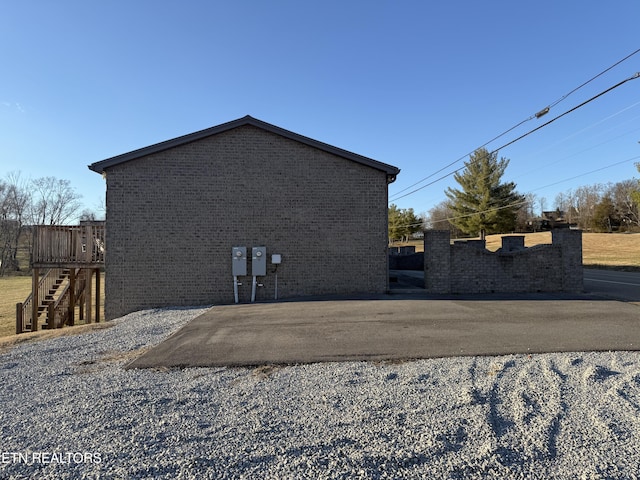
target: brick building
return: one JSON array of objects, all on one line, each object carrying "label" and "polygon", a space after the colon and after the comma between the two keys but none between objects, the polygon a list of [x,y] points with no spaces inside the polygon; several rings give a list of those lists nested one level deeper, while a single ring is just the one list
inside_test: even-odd
[{"label": "brick building", "polygon": [[[245,247],[247,255],[239,260],[246,265],[246,275],[238,275],[237,296],[240,302],[309,295],[386,291],[388,287],[387,254],[387,187],[399,172],[398,168],[322,143],[248,116],[224,124],[94,163],[88,168],[106,177],[107,193],[105,315],[108,320],[139,309],[166,306],[235,302],[232,247]],[[258,277],[254,288],[252,270],[252,247],[265,247],[266,274]]]}]

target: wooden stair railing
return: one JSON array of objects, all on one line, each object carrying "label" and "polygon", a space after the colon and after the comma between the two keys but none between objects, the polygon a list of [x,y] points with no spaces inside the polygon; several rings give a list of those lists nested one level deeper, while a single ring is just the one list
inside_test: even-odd
[{"label": "wooden stair railing", "polygon": [[[94,269],[79,268],[67,269],[57,268],[47,270],[38,283],[38,305],[36,309],[36,318],[32,319],[33,305],[33,291],[25,301],[16,305],[16,333],[36,331],[39,325],[46,329],[61,328],[65,325],[75,325],[75,306],[79,307],[79,314],[80,320],[84,320],[85,307],[89,308],[87,301],[87,295],[92,295],[90,286]],[[100,275],[99,271],[95,271],[96,275]],[[87,312],[89,320],[92,316]]]},{"label": "wooden stair railing", "polygon": [[65,325],[72,326],[75,322],[75,305],[80,306],[80,318],[83,319],[83,305],[87,282],[87,277],[89,273],[86,269],[79,268],[70,273],[69,280],[55,302],[48,304],[47,311],[47,328],[61,328]]},{"label": "wooden stair railing", "polygon": [[30,293],[25,302],[17,304],[16,313],[16,332],[19,333],[37,330],[40,318],[47,315],[50,306],[56,302],[68,284],[70,272],[70,269],[52,268],[47,270],[38,282],[38,304],[36,310],[36,319],[32,318],[33,306],[33,292]]}]

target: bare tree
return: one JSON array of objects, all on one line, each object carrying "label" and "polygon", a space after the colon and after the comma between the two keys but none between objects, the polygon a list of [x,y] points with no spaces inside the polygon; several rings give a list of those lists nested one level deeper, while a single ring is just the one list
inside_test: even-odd
[{"label": "bare tree", "polygon": [[638,188],[637,181],[632,179],[623,181],[608,185],[604,196],[611,198],[620,217],[622,227],[628,229],[640,227],[640,207],[633,197]]},{"label": "bare tree", "polygon": [[458,228],[454,226],[450,220],[455,217],[455,213],[452,208],[449,200],[444,200],[430,209],[425,217],[425,227],[428,228],[443,230],[449,230],[454,238],[462,236],[462,232]]},{"label": "bare tree", "polygon": [[517,213],[516,224],[516,230],[521,232],[531,230],[537,230],[537,216],[534,209],[536,204],[539,200],[537,196],[533,193],[529,193],[524,195],[526,202],[519,209]]},{"label": "bare tree", "polygon": [[18,255],[17,257],[21,237],[25,228],[25,219],[30,200],[29,192],[25,182],[21,178],[19,173],[13,172],[7,175],[6,180],[0,180],[0,276],[10,270],[19,270]]},{"label": "bare tree", "polygon": [[32,218],[34,224],[47,224],[49,225],[64,224],[75,217],[81,207],[79,200],[81,196],[75,192],[68,180],[57,179],[54,177],[42,177],[31,181],[33,191]]},{"label": "bare tree", "polygon": [[577,224],[582,229],[588,229],[592,224],[594,214],[594,210],[602,197],[602,193],[603,187],[599,183],[591,186],[583,186],[576,189],[573,206],[578,215]]},{"label": "bare tree", "polygon": [[540,211],[540,215],[543,215],[544,211],[546,211],[546,209],[547,201],[545,197],[539,197],[538,200]]},{"label": "bare tree", "polygon": [[97,220],[97,216],[95,212],[89,209],[84,209],[81,213],[79,217],[79,221],[82,222],[93,222]]},{"label": "bare tree", "polygon": [[562,212],[565,219],[569,222],[569,220],[567,217],[569,213],[570,203],[569,198],[570,194],[560,192],[555,196],[554,206],[556,210]]}]

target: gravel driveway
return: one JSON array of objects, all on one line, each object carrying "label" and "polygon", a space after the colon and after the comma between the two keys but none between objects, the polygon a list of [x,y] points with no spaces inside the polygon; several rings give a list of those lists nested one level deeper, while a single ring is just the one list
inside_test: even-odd
[{"label": "gravel driveway", "polygon": [[124,366],[147,348],[158,343],[205,309],[144,310],[113,321],[113,327],[79,335],[21,344],[0,355],[0,477],[12,479],[115,478],[140,479],[281,478],[637,478],[640,473],[640,352],[575,353],[434,359],[408,362],[360,362],[310,364],[281,367],[126,370]]}]

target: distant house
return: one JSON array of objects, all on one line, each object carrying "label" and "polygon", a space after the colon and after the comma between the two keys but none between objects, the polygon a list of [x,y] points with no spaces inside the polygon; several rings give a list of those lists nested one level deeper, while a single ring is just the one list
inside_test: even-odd
[{"label": "distant house", "polygon": [[541,217],[528,221],[528,231],[549,231],[556,228],[568,228],[574,225],[567,223],[565,211],[558,210],[548,211],[543,211]]},{"label": "distant house", "polygon": [[321,294],[378,293],[388,289],[387,256],[387,187],[399,172],[398,168],[323,143],[247,116],[237,120],[94,163],[88,168],[106,177],[107,193],[105,315],[108,320],[139,309],[166,306],[243,302]]}]

